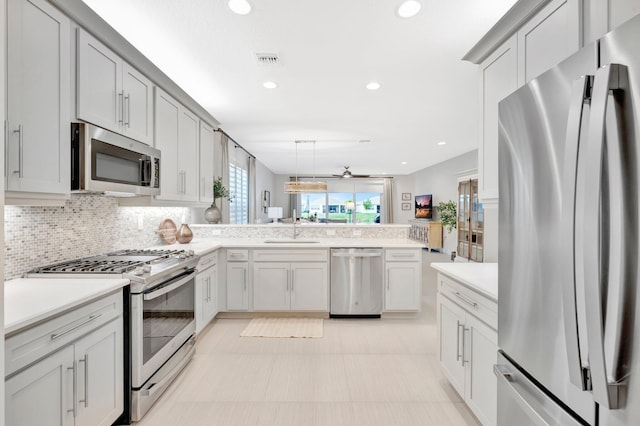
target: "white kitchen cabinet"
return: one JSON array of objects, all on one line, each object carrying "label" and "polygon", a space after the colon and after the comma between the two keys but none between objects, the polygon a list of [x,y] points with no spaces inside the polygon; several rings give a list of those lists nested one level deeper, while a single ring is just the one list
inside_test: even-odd
[{"label": "white kitchen cabinet", "polygon": [[580,0],[554,0],[539,12],[520,29],[517,34],[518,40],[518,87],[523,85],[554,66],[574,53],[581,47],[581,27]]},{"label": "white kitchen cabinet", "polygon": [[517,34],[515,34],[489,56],[480,66],[481,80],[480,95],[482,115],[480,141],[478,149],[479,199],[483,204],[497,203],[498,193],[498,102],[518,88],[518,73]]},{"label": "white kitchen cabinet", "polygon": [[253,290],[253,308],[257,311],[328,311],[328,270],[327,263],[298,262],[294,263],[270,262],[256,262],[253,266],[254,277]]},{"label": "white kitchen cabinet", "polygon": [[153,141],[152,110],[152,82],[124,61],[115,53],[98,40],[80,28],[78,32],[77,83],[77,114],[78,118],[115,132],[122,134],[150,145]]},{"label": "white kitchen cabinet", "polygon": [[245,311],[249,310],[249,273],[248,250],[242,249],[226,249],[226,307],[228,311]]},{"label": "white kitchen cabinet", "polygon": [[640,2],[636,0],[583,0],[584,20],[584,43],[585,45],[599,38],[608,32],[613,30],[623,23],[640,13]]},{"label": "white kitchen cabinet", "polygon": [[469,289],[463,285],[439,273],[438,275],[437,316],[439,343],[439,362],[443,373],[483,425],[495,425],[497,421],[497,380],[493,372],[493,366],[497,361],[497,303]]},{"label": "white kitchen cabinet", "polygon": [[35,425],[48,426],[74,426],[73,399],[74,373],[74,348],[70,346],[57,352],[5,381],[5,424],[15,426],[31,426]]},{"label": "white kitchen cabinet", "polygon": [[161,196],[156,197],[164,200],[187,201],[198,201],[198,157],[199,119],[168,94],[156,87],[155,92],[155,147],[162,151],[162,169],[160,175]]},{"label": "white kitchen cabinet", "polygon": [[199,159],[200,173],[199,200],[200,202],[209,204],[213,202],[214,161],[215,141],[214,134],[214,129],[203,121],[200,121],[200,138],[199,142],[200,152]]},{"label": "white kitchen cabinet", "polygon": [[75,426],[111,425],[123,411],[124,393],[123,334],[123,321],[120,317],[76,342],[74,346],[77,383],[76,383],[77,413]]},{"label": "white kitchen cabinet", "polygon": [[109,425],[122,413],[124,400],[123,333],[122,316],[83,338],[48,357],[7,380],[5,386],[6,424],[17,425],[73,425],[78,426]]},{"label": "white kitchen cabinet", "polygon": [[10,191],[69,195],[70,188],[70,21],[49,2],[42,0],[16,0],[8,2],[7,43],[7,120],[5,124],[6,138],[6,189]]},{"label": "white kitchen cabinet", "polygon": [[217,262],[218,256],[217,251],[203,256],[198,265],[198,273],[196,278],[195,305],[196,333],[200,333],[218,313],[217,301],[218,281],[218,266]]},{"label": "white kitchen cabinet", "polygon": [[421,304],[422,268],[420,249],[387,249],[385,252],[385,273],[384,282],[385,288],[384,311],[415,311],[420,310]]},{"label": "white kitchen cabinet", "polygon": [[[47,354],[43,359],[27,366],[13,375],[11,368],[6,372],[12,375],[5,380],[5,418],[8,425],[73,425],[77,426],[110,425],[121,415],[124,405],[124,368],[122,303],[117,301],[122,298],[122,293],[104,299],[106,303],[90,306],[93,315],[78,314],[60,328],[52,321],[56,333],[45,332],[45,336],[50,342],[32,337],[43,334],[38,328],[25,332],[25,337],[18,335],[13,337],[8,349],[17,354],[18,349],[28,347],[39,350],[46,345],[54,345],[57,338],[62,343],[66,338],[70,343],[64,343],[59,350]],[[9,366],[22,361],[21,355],[10,358]],[[96,328],[86,328],[93,324]]]}]

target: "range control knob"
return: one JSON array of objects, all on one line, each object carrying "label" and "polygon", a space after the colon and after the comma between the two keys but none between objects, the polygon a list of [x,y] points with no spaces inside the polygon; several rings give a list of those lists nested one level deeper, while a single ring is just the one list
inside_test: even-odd
[{"label": "range control knob", "polygon": [[186,259],[187,255],[183,253],[182,253],[177,257],[180,259]]},{"label": "range control knob", "polygon": [[151,265],[144,265],[143,268],[143,272],[146,273],[150,273],[152,268],[151,269]]},{"label": "range control knob", "polygon": [[135,276],[140,276],[144,274],[144,270],[143,267],[136,267],[133,272]]},{"label": "range control knob", "polygon": [[195,254],[194,250],[189,250],[187,253],[187,254],[189,257],[193,257]]}]

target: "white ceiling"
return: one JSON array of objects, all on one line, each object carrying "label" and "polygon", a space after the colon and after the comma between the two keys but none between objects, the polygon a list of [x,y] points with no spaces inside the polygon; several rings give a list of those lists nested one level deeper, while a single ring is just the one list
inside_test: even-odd
[{"label": "white ceiling", "polygon": [[[405,175],[476,148],[479,134],[479,86],[477,66],[459,60],[516,1],[512,0],[422,0],[422,10],[414,18],[400,19],[395,12],[400,0],[251,0],[254,10],[247,16],[236,15],[228,9],[226,0],[86,0],[84,1],[221,122],[221,128],[276,174],[313,173],[313,144],[299,145],[296,171],[296,140],[315,140],[315,173],[319,175],[337,174],[348,164],[354,174]],[[270,66],[259,65],[254,56],[256,52],[278,53],[282,65]],[[382,88],[370,92],[364,86],[371,81],[378,81]],[[279,88],[268,90],[261,85],[268,80],[275,81]]]}]

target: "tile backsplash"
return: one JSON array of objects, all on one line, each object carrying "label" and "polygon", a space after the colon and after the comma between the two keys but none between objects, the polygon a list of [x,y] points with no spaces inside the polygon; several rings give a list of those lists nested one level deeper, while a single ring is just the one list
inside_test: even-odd
[{"label": "tile backsplash", "polygon": [[[125,248],[138,248],[163,244],[155,232],[163,219],[170,218],[179,226],[182,218],[189,222],[191,218],[191,209],[182,207],[119,207],[116,199],[92,194],[73,194],[63,207],[21,206],[5,206],[5,280],[20,277],[23,273],[36,267],[67,260],[90,256]],[[142,230],[137,228],[142,220]]]}]

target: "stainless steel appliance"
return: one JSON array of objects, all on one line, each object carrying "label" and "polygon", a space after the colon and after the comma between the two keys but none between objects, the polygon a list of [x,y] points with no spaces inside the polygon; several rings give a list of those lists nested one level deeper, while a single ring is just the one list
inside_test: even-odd
[{"label": "stainless steel appliance", "polygon": [[195,303],[194,299],[196,268],[199,258],[192,251],[174,250],[123,250],[112,253],[64,262],[34,269],[28,273],[27,277],[40,277],[44,276],[105,278],[122,277],[130,280],[130,311],[126,312],[129,328],[125,333],[131,343],[128,354],[130,377],[126,382],[128,387],[126,394],[130,395],[130,400],[124,402],[127,410],[123,417],[124,421],[141,419],[148,410],[191,359],[195,351]]},{"label": "stainless steel appliance", "polygon": [[160,194],[160,150],[139,142],[90,124],[78,123],[72,123],[71,142],[71,191],[106,192],[114,194],[155,195]]},{"label": "stainless steel appliance", "polygon": [[498,425],[550,425],[581,424],[611,426],[640,424],[640,306],[637,289],[638,279],[640,224],[638,201],[640,186],[640,60],[640,20],[638,16],[577,53],[507,97],[499,105],[500,204],[499,209],[499,358],[495,370],[498,380]]},{"label": "stainless steel appliance", "polygon": [[331,270],[330,299],[330,317],[354,316],[361,317],[380,317],[382,312],[383,296],[383,251],[379,248],[336,248],[331,250],[331,257],[330,266]]}]

